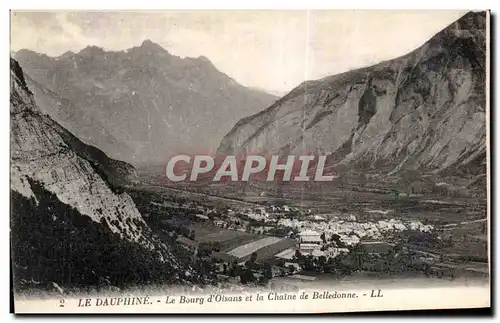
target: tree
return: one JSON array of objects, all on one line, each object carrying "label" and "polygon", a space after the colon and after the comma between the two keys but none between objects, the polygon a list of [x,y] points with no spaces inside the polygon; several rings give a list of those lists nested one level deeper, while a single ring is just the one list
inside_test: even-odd
[{"label": "tree", "polygon": [[254,267],[255,263],[251,260],[252,259],[248,260],[245,263],[245,267],[250,269],[254,269],[255,265]]},{"label": "tree", "polygon": [[294,256],[294,260],[297,262],[299,262],[302,257],[302,255],[299,249],[296,249],[295,252]]},{"label": "tree", "polygon": [[229,270],[229,275],[233,277],[237,276],[238,266],[238,264],[236,260],[232,260],[234,261],[232,262]]},{"label": "tree", "polygon": [[255,281],[255,276],[254,276],[252,271],[250,268],[246,268],[240,275],[240,282],[243,284],[251,283],[251,282]]},{"label": "tree", "polygon": [[196,231],[192,230],[189,235],[189,239],[194,240],[195,240],[195,232]]},{"label": "tree", "polygon": [[296,258],[300,258],[302,255],[299,249],[296,249],[295,252],[295,256]]},{"label": "tree", "polygon": [[326,237],[324,232],[323,232],[320,237],[321,237],[321,238],[324,244],[325,243],[327,242]]},{"label": "tree", "polygon": [[346,247],[345,243],[341,240],[339,235],[337,234],[332,234],[331,239],[335,244],[336,247],[342,248]]},{"label": "tree", "polygon": [[250,261],[251,260],[252,262],[256,262],[257,258],[257,253],[255,252],[254,251],[251,255]]},{"label": "tree", "polygon": [[273,275],[272,274],[272,270],[271,266],[267,263],[265,264],[264,265],[263,276],[268,280],[272,279]]},{"label": "tree", "polygon": [[327,258],[324,256],[320,256],[318,259],[318,267],[322,269],[323,271],[324,269],[325,264],[326,266]]},{"label": "tree", "polygon": [[356,270],[360,270],[362,269],[364,264],[368,259],[368,254],[365,248],[358,244],[352,248],[351,253],[353,260],[354,269]]},{"label": "tree", "polygon": [[312,255],[308,255],[307,257],[304,257],[304,268],[309,271],[311,271],[315,269],[315,267],[313,259],[314,259]]}]

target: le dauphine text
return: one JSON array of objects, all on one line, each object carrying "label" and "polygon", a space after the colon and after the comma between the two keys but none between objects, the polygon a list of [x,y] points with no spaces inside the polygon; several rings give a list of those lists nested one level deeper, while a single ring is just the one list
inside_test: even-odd
[{"label": "le dauphine text", "polygon": [[382,290],[373,290],[367,293],[329,291],[304,291],[296,293],[272,292],[267,292],[238,295],[215,294],[203,295],[159,296],[114,297],[82,298],[78,299],[78,307],[101,306],[146,306],[156,304],[195,304],[202,305],[206,303],[228,303],[272,301],[319,300],[352,299],[362,297],[367,297],[376,298],[383,297]]}]

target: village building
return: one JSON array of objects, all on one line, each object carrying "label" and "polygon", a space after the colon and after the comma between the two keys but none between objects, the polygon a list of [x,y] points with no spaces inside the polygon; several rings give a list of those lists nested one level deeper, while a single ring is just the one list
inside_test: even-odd
[{"label": "village building", "polygon": [[325,255],[330,258],[334,258],[341,254],[345,253],[349,253],[349,249],[345,248],[329,248],[325,250]]},{"label": "village building", "polygon": [[305,231],[301,231],[298,235],[299,239],[299,251],[303,254],[311,254],[314,250],[318,250],[321,249],[322,241],[321,236],[318,232],[311,230],[303,230]]},{"label": "village building", "polygon": [[223,228],[227,227],[227,222],[222,220],[215,220],[214,223],[216,226]]},{"label": "village building", "polygon": [[324,251],[316,249],[312,251],[311,254],[312,256],[317,258],[318,257],[324,256],[326,255]]}]

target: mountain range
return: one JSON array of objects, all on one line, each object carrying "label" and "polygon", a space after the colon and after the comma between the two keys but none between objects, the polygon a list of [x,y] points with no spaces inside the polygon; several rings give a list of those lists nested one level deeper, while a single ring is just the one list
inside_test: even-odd
[{"label": "mountain range", "polygon": [[328,156],[327,167],[330,173],[340,175],[352,170],[382,174],[393,174],[406,170],[416,170],[423,174],[486,174],[486,16],[485,12],[470,12],[438,33],[424,44],[407,55],[372,66],[350,71],[318,80],[305,82],[263,111],[240,120],[219,144],[218,152],[222,154],[238,154],[252,152],[266,152],[283,156],[311,152]]},{"label": "mountain range", "polygon": [[57,57],[51,57],[28,50],[19,50],[13,54],[28,76],[27,81],[41,109],[86,143],[100,148],[111,157],[132,163],[136,165],[166,163],[168,157],[181,153],[214,153],[222,138],[238,120],[264,109],[278,98],[259,90],[244,87],[217,69],[206,57],[182,58],[171,54],[159,45],[146,39],[141,45],[122,51],[107,51],[95,46],[88,46],[77,53],[67,52]]}]

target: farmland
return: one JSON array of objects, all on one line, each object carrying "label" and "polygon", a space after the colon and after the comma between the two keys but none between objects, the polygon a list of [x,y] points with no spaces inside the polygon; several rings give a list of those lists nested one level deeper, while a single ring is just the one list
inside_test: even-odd
[{"label": "farmland", "polygon": [[[274,243],[269,244],[262,248],[257,251],[257,261],[269,261],[274,260],[277,254],[281,253],[281,252],[290,248],[296,245],[296,241],[288,238],[284,238]],[[249,254],[240,259],[240,261],[245,261],[251,258]]]},{"label": "farmland", "polygon": [[208,223],[191,223],[188,228],[195,231],[195,240],[188,239],[180,236],[177,240],[185,245],[194,247],[201,243],[215,243],[220,251],[214,252],[213,255],[226,261],[231,260],[245,261],[249,259],[252,253],[257,252],[257,261],[266,261],[272,258],[277,254],[288,248],[294,246],[296,242],[292,239],[254,234],[241,231],[223,229]]},{"label": "farmland", "polygon": [[264,238],[263,236],[256,234],[233,230],[223,229],[209,223],[193,223],[188,226],[188,229],[195,231],[195,240],[200,243],[217,243],[221,252],[226,252],[245,244]]},{"label": "farmland", "polygon": [[[218,185],[211,185],[204,187],[197,187],[196,192],[178,189],[149,186],[148,195],[138,201],[146,201],[142,209],[148,214],[155,215],[156,219],[150,218],[149,223],[170,221],[171,227],[158,225],[159,235],[167,240],[175,226],[185,229],[178,232],[177,241],[191,249],[202,244],[211,249],[211,257],[230,263],[236,261],[241,264],[250,259],[252,253],[256,252],[257,262],[276,264],[279,254],[289,250],[293,257],[296,241],[285,237],[292,225],[287,223],[269,224],[246,216],[258,209],[266,208],[272,217],[302,221],[306,227],[315,224],[307,222],[312,215],[321,217],[326,224],[315,228],[319,232],[332,231],[331,225],[340,230],[345,226],[342,222],[363,224],[370,223],[370,227],[356,229],[365,232],[377,226],[376,222],[391,220],[407,222],[419,221],[432,225],[435,231],[429,234],[414,231],[390,233],[383,237],[377,237],[362,241],[363,246],[374,262],[379,262],[375,256],[387,254],[397,243],[403,244],[417,260],[426,262],[432,267],[454,268],[457,275],[481,275],[488,272],[487,224],[486,201],[479,197],[453,196],[441,196],[434,194],[414,194],[397,196],[377,191],[323,186],[321,190],[303,190],[291,187],[283,190],[279,195],[273,194],[263,185],[244,188]],[[280,229],[266,231],[256,230],[273,226]],[[281,207],[281,211],[274,212],[274,207]],[[290,210],[283,211],[285,205]]]},{"label": "farmland", "polygon": [[254,252],[271,244],[277,243],[278,242],[283,239],[275,237],[274,237],[265,237],[265,238],[245,244],[238,247],[228,252],[228,254],[232,255],[239,258],[242,258],[249,255]]}]

